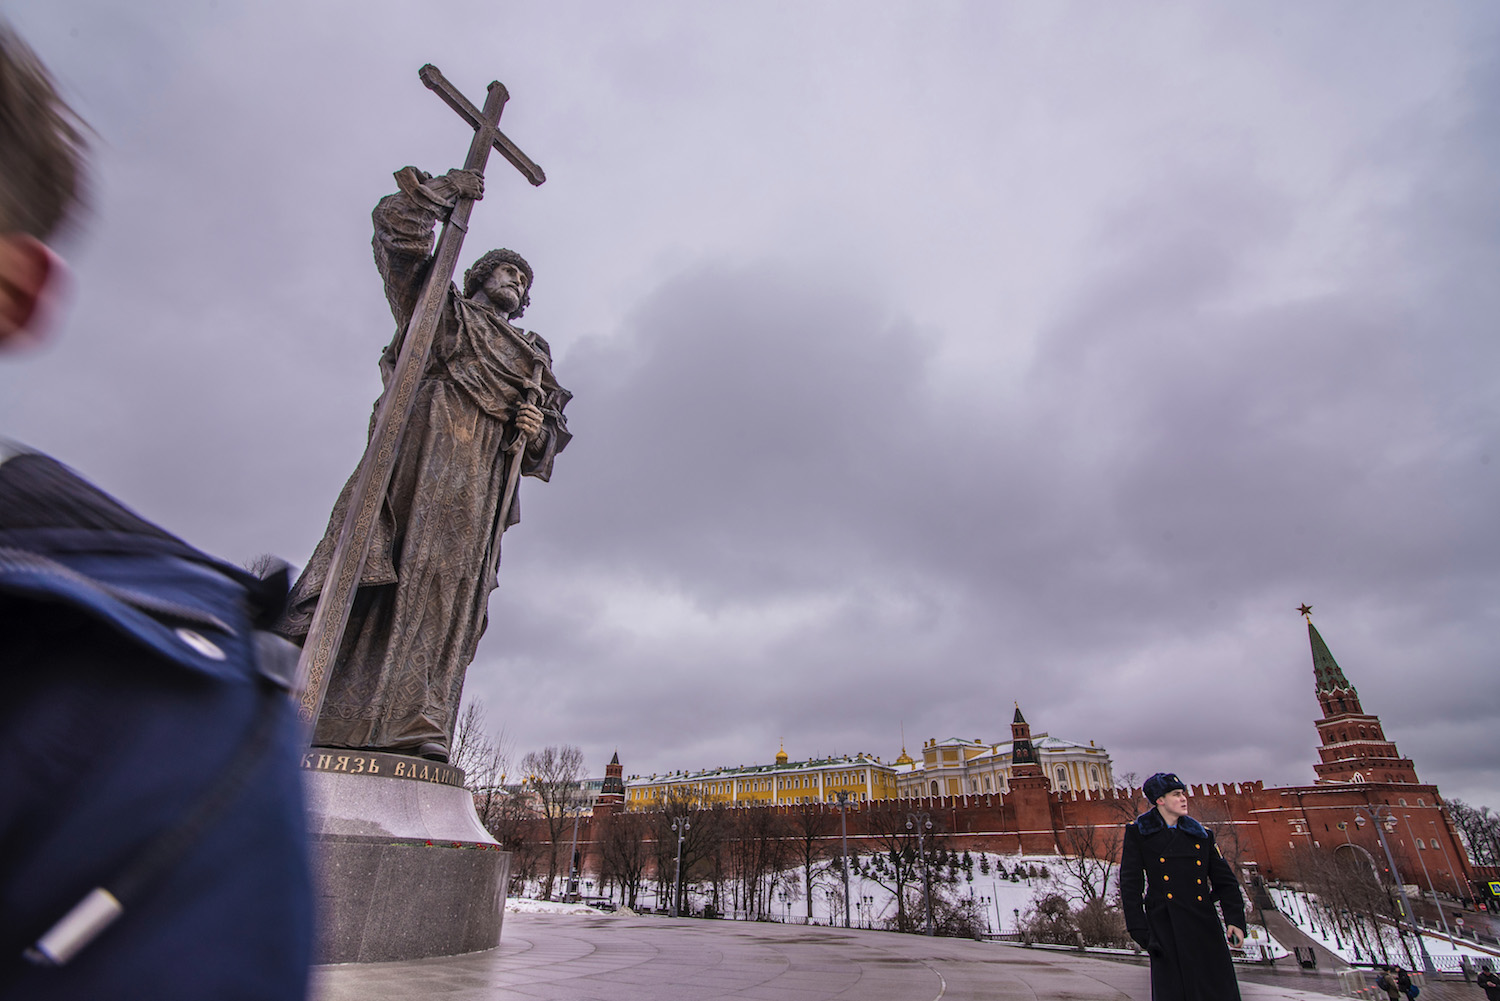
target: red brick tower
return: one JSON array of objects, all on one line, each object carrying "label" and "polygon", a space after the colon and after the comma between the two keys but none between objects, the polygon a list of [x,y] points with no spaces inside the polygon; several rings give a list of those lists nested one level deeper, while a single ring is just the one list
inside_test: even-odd
[{"label": "red brick tower", "polygon": [[605,775],[600,791],[593,808],[594,816],[602,816],[623,810],[625,799],[625,790],[623,782],[623,770],[616,750],[605,770]]},{"label": "red brick tower", "polygon": [[1017,704],[1012,724],[1012,746],[1011,769],[1006,800],[1013,809],[1022,851],[1028,853],[1055,852],[1057,845],[1052,809],[1050,785],[1041,768],[1031,737],[1030,727]]},{"label": "red brick tower", "polygon": [[1357,691],[1345,676],[1309,617],[1308,626],[1314,670],[1316,694],[1323,714],[1316,724],[1320,740],[1320,762],[1314,766],[1318,785],[1372,782],[1419,783],[1412,761],[1401,757],[1396,745],[1385,738],[1378,716],[1363,712]]},{"label": "red brick tower", "polygon": [[1030,727],[1016,702],[1015,712],[1011,726],[1013,739],[1011,782],[1013,787],[1016,778],[1024,776],[1045,778],[1040,766],[1037,754],[1031,739]]}]

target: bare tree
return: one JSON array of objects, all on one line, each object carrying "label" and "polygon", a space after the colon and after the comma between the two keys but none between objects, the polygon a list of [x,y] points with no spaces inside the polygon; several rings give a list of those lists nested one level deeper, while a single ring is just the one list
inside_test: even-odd
[{"label": "bare tree", "polygon": [[650,817],[637,813],[616,813],[597,821],[599,827],[595,835],[599,849],[601,886],[607,886],[612,882],[620,886],[622,901],[632,910],[636,909],[638,897],[652,854],[648,841],[651,831]]},{"label": "bare tree", "polygon": [[1393,926],[1406,944],[1398,920],[1400,914],[1389,873],[1380,869],[1358,848],[1343,849],[1331,853],[1303,844],[1289,852],[1289,867],[1302,888],[1315,896],[1308,909],[1308,917],[1316,931],[1333,937],[1337,946],[1348,941],[1355,951],[1356,959],[1373,962],[1391,963],[1382,927]]},{"label": "bare tree", "polygon": [[573,745],[548,745],[540,751],[528,752],[522,759],[521,770],[526,776],[526,784],[536,798],[539,811],[546,823],[549,835],[546,873],[543,884],[543,899],[551,900],[555,880],[558,873],[559,851],[564,835],[576,810],[581,807],[579,785],[585,767],[581,749]]},{"label": "bare tree", "polygon": [[508,895],[521,896],[526,885],[539,878],[542,861],[548,850],[535,836],[534,831],[537,816],[530,796],[522,789],[515,786],[499,785],[476,798],[476,807],[481,807],[480,818],[486,828],[505,851],[511,854]]},{"label": "bare tree", "polygon": [[1085,903],[1074,911],[1074,919],[1086,945],[1097,946],[1124,946],[1128,944],[1128,936],[1121,907],[1106,899],[1095,899]]},{"label": "bare tree", "polygon": [[1233,812],[1218,801],[1205,797],[1195,802],[1193,809],[1193,816],[1213,831],[1217,848],[1238,880],[1246,857],[1254,855],[1254,846],[1243,825],[1236,822]]},{"label": "bare tree", "polygon": [[1071,878],[1074,896],[1081,905],[1108,899],[1110,882],[1118,865],[1121,855],[1123,828],[1112,826],[1101,827],[1091,824],[1068,827],[1061,837],[1067,853],[1056,862]]},{"label": "bare tree", "polygon": [[1478,865],[1500,865],[1500,815],[1487,806],[1475,807],[1457,799],[1448,799],[1447,804],[1448,812],[1453,824],[1465,844],[1471,863]]},{"label": "bare tree", "polygon": [[[859,875],[882,885],[895,896],[897,907],[895,926],[898,931],[914,931],[925,926],[925,914],[922,919],[912,919],[909,907],[916,905],[925,913],[924,879],[931,887],[935,905],[943,887],[957,882],[956,867],[948,864],[948,853],[940,832],[934,831],[919,838],[916,829],[909,830],[906,811],[898,809],[888,809],[870,813],[867,830],[877,850],[861,858]],[[916,900],[908,900],[909,889],[917,887]]]},{"label": "bare tree", "polygon": [[[660,812],[651,814],[655,838],[657,884],[676,898],[678,914],[687,914],[686,887],[713,874],[715,858],[725,834],[724,812],[705,808],[701,798],[689,789],[672,788],[661,803]],[[672,830],[672,823],[686,820],[688,825],[679,831]],[[675,879],[680,866],[681,881]]]},{"label": "bare tree", "polygon": [[1079,928],[1073,911],[1064,895],[1054,892],[1043,892],[1039,889],[1022,921],[1022,933],[1028,940],[1052,944],[1074,945],[1078,941]]},{"label": "bare tree", "polygon": [[495,789],[502,781],[508,769],[512,744],[503,728],[497,733],[490,732],[486,711],[482,700],[472,699],[466,703],[456,724],[449,761],[464,772],[466,786],[476,794],[476,808],[483,812],[478,802],[479,797]]},{"label": "bare tree", "polygon": [[521,791],[505,783],[512,745],[504,730],[491,734],[482,700],[474,699],[466,704],[456,724],[450,759],[451,763],[462,770],[480,822],[511,856],[508,894],[519,895],[528,880],[535,878],[540,846],[529,834],[534,815],[527,798]]},{"label": "bare tree", "polygon": [[290,571],[289,564],[276,555],[269,553],[261,553],[242,564],[246,570],[258,578],[265,579],[275,573],[284,569]]},{"label": "bare tree", "polygon": [[806,921],[811,922],[815,881],[825,868],[824,864],[832,852],[834,846],[830,839],[837,827],[836,819],[820,803],[803,803],[794,806],[788,816],[792,852],[803,873]]},{"label": "bare tree", "polygon": [[787,823],[778,810],[751,807],[731,810],[726,813],[726,833],[722,851],[725,860],[724,867],[733,883],[737,900],[747,916],[766,916],[770,909],[770,899],[777,875],[788,863]]}]

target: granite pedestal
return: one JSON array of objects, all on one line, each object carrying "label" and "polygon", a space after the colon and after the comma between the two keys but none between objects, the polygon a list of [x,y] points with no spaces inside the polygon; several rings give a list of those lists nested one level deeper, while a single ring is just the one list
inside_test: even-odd
[{"label": "granite pedestal", "polygon": [[319,898],[317,963],[381,962],[463,954],[493,948],[499,944],[510,858],[480,824],[460,769],[408,756],[314,748],[303,759],[309,804],[309,824]]}]

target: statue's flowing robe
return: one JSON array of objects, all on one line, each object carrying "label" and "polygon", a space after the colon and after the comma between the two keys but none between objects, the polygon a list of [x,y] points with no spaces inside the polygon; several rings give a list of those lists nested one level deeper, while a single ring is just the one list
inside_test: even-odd
[{"label": "statue's flowing robe", "polygon": [[[544,427],[523,453],[522,473],[548,480],[555,456],[570,440],[563,412],[570,395],[552,377],[549,348],[541,337],[514,328],[490,306],[465,299],[450,285],[426,370],[418,387],[371,546],[314,735],[315,745],[411,751],[430,741],[449,746],[466,670],[487,624],[487,598],[496,585],[502,527],[497,524],[508,473],[505,450],[514,439],[513,417],[538,358],[547,363],[541,386]],[[374,253],[398,330],[380,363],[387,383],[432,260],[433,231],[440,210],[402,192],[383,198],[374,211]],[[342,490],[324,535],[293,593],[284,632],[305,638],[347,510],[357,470]],[[518,497],[509,511],[508,525],[519,521]]]}]

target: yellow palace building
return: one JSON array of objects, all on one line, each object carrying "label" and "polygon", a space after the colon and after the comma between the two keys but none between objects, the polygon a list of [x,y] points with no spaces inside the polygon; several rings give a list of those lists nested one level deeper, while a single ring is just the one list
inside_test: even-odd
[{"label": "yellow palace building", "polygon": [[[954,738],[940,740],[933,738],[923,743],[921,761],[910,758],[904,746],[895,766],[898,795],[904,798],[973,795],[1008,792],[1012,766],[1012,741],[992,742]],[[1115,785],[1109,753],[1092,740],[1085,744],[1039,732],[1034,735],[1017,704],[1011,728],[1024,727],[1036,753],[1038,761],[1054,792],[1110,789]]]},{"label": "yellow palace building", "polygon": [[669,798],[685,798],[701,805],[792,805],[804,803],[836,802],[839,792],[847,793],[850,802],[892,798],[897,794],[896,769],[865,753],[792,762],[783,747],[776,754],[774,763],[647,776],[632,776],[626,779],[626,810],[651,810]]},{"label": "yellow palace building", "polygon": [[[792,762],[783,746],[770,764],[636,776],[626,779],[626,810],[653,810],[669,799],[687,800],[697,805],[788,805],[836,802],[841,791],[853,802],[899,798],[913,799],[948,796],[979,795],[1008,792],[1012,765],[1012,741],[992,742],[951,738],[924,741],[920,761],[911,757],[904,748],[891,765],[868,753]],[[1023,728],[1036,752],[1039,763],[1054,792],[1103,790],[1115,786],[1110,754],[1092,740],[1085,744],[1038,732],[1034,738],[1017,704],[1011,729]]]}]

